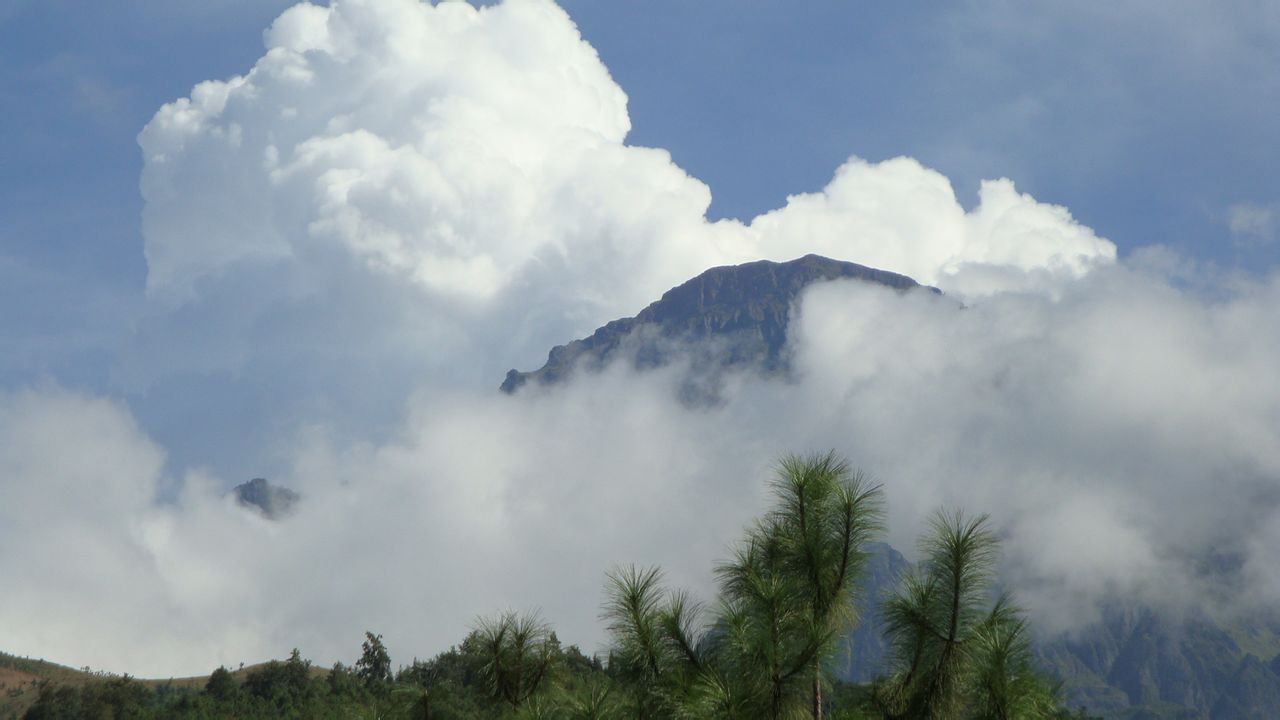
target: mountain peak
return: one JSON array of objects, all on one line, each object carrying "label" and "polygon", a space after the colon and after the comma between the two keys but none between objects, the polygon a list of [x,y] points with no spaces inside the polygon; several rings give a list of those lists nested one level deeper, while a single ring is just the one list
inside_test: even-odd
[{"label": "mountain peak", "polygon": [[597,371],[620,354],[632,354],[636,369],[658,368],[671,362],[680,348],[705,341],[717,341],[716,352],[692,359],[700,371],[753,367],[769,374],[786,370],[785,344],[790,312],[800,293],[812,283],[840,279],[854,279],[905,291],[921,287],[916,281],[903,275],[811,254],[786,262],[762,260],[731,266],[714,267],[671,289],[633,317],[611,321],[587,337],[551,349],[544,367],[531,372],[509,371],[500,389],[509,394],[530,382],[545,386],[562,381],[578,367]]},{"label": "mountain peak", "polygon": [[274,485],[264,478],[255,478],[250,481],[236,486],[232,491],[238,503],[242,506],[255,509],[269,519],[277,519],[290,513],[300,499],[300,494],[283,486]]}]

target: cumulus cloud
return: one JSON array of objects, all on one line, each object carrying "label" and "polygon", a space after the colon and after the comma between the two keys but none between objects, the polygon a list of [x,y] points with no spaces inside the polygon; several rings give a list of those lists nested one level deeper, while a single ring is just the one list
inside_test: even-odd
[{"label": "cumulus cloud", "polygon": [[[923,517],[941,504],[991,512],[1009,540],[1008,577],[1042,619],[1056,627],[1087,620],[1097,600],[1114,595],[1180,602],[1199,592],[1207,550],[1230,554],[1246,596],[1274,600],[1274,563],[1251,538],[1275,534],[1280,391],[1268,380],[1280,352],[1268,311],[1280,300],[1280,280],[1257,281],[1201,294],[1154,268],[1116,262],[1115,248],[1060,207],[1038,202],[1002,179],[983,184],[977,207],[964,209],[946,178],[908,158],[845,162],[825,188],[747,222],[706,220],[710,191],[658,149],[627,146],[626,96],[562,10],[543,0],[513,0],[488,8],[399,0],[343,0],[288,9],[265,34],[266,53],[245,76],[204,83],[159,111],[140,136],[149,312],[125,343],[117,378],[130,404],[54,388],[11,392],[0,401],[0,571],[22,590],[0,599],[0,648],[133,673],[168,675],[285,654],[293,646],[323,662],[352,658],[366,629],[384,633],[398,659],[433,653],[460,639],[477,611],[541,606],[566,640],[595,648],[601,575],[613,562],[655,563],[706,595],[711,565],[764,503],[763,477],[782,451],[836,448],[886,482],[895,545],[908,550]],[[548,348],[643,307],[663,291],[712,265],[811,252],[902,272],[949,292],[900,294],[855,283],[828,283],[806,294],[792,330],[796,378],[732,377],[717,408],[690,408],[677,401],[679,368],[638,375],[619,365],[561,387],[498,395],[504,369],[536,364]],[[273,524],[226,499],[231,458],[269,465],[273,479],[304,493],[297,513]]]},{"label": "cumulus cloud", "polygon": [[562,320],[549,330],[579,332],[641,306],[667,288],[712,265],[767,257],[790,258],[815,249],[850,256],[935,283],[973,264],[1078,273],[1114,258],[1115,249],[1057,207],[1038,204],[1003,180],[984,185],[980,207],[966,214],[945,177],[905,157],[876,165],[853,158],[821,193],[792,197],[786,207],[750,223],[706,221],[710,190],[672,163],[666,151],[624,145],[629,125],[625,95],[561,9],[546,1],[518,0],[478,10],[465,3],[426,4],[413,0],[351,0],[324,7],[302,4],[284,13],[266,34],[267,52],[246,76],[200,84],[190,96],[164,107],[141,134],[148,291],[160,301],[195,302],[218,280],[255,264],[320,286],[361,270],[438,300],[511,309],[503,300]]},{"label": "cumulus cloud", "polygon": [[980,203],[971,213],[961,207],[947,178],[909,158],[898,158],[875,165],[855,158],[841,167],[830,184],[819,193],[789,197],[786,207],[754,219],[750,228],[760,234],[763,255],[789,260],[801,247],[836,257],[851,257],[864,264],[890,269],[953,292],[976,296],[1008,287],[1008,282],[994,282],[999,276],[1038,274],[1046,279],[1056,276],[1074,278],[1115,259],[1115,246],[1074,221],[1066,208],[1038,203],[1028,195],[1019,193],[1009,179],[983,182],[979,193]]},{"label": "cumulus cloud", "polygon": [[[154,399],[138,406],[144,420],[159,423],[163,398],[212,376],[254,381],[207,395],[206,418],[243,417],[241,437],[227,438],[226,427],[202,426],[201,434],[230,447],[273,436],[303,416],[376,441],[399,420],[399,400],[422,386],[488,388],[511,367],[536,366],[551,346],[637,311],[667,289],[711,266],[766,258],[782,260],[817,251],[905,273],[952,291],[976,295],[1015,285],[1069,278],[1113,260],[1116,249],[1057,207],[1036,202],[1003,180],[985,184],[978,208],[965,212],[946,178],[906,157],[875,164],[851,158],[822,192],[790,198],[786,207],[748,222],[706,220],[711,191],[672,162],[664,150],[627,145],[626,96],[562,9],[545,0],[518,0],[479,10],[465,3],[426,4],[413,0],[349,0],[324,7],[302,3],[283,14],[265,34],[266,53],[245,76],[199,84],[189,96],[163,107],[142,132],[145,253],[153,308],[127,346],[116,377],[123,386]],[[247,453],[264,464],[279,461],[275,448]],[[263,391],[297,384],[306,391]],[[182,449],[182,460],[208,463]],[[166,446],[183,440],[162,434]]]}]

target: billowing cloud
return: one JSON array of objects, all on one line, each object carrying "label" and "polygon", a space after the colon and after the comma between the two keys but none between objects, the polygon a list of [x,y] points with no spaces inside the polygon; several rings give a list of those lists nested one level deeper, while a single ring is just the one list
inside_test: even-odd
[{"label": "billowing cloud", "polygon": [[[227,422],[201,427],[200,434],[268,465],[280,455],[260,442],[299,420],[339,425],[339,432],[378,441],[399,419],[401,399],[423,386],[489,388],[512,367],[536,366],[551,346],[637,311],[669,288],[711,266],[765,258],[785,260],[816,251],[906,273],[952,291],[979,294],[1006,287],[1073,277],[1115,257],[1115,248],[1055,206],[1038,203],[1003,180],[984,185],[980,205],[966,213],[945,177],[905,157],[876,164],[851,158],[822,192],[792,197],[784,208],[747,222],[706,220],[711,191],[659,149],[627,146],[626,96],[562,10],[545,0],[518,0],[479,10],[465,3],[426,4],[413,0],[349,0],[322,7],[303,3],[289,10],[266,32],[266,53],[246,75],[202,83],[187,97],[163,107],[142,132],[145,251],[153,310],[127,345],[117,375],[125,387],[154,399],[139,406],[145,421],[173,416],[155,405],[210,376],[235,378],[241,387],[206,394],[205,418],[239,417],[240,437],[228,437]],[[213,462],[182,449],[177,455],[188,462]]]},{"label": "billowing cloud", "polygon": [[237,505],[209,478],[194,473],[173,488],[161,475],[162,454],[118,404],[54,389],[23,393],[0,402],[0,541],[0,565],[15,591],[5,594],[0,634],[7,650],[120,671],[160,676],[208,671],[213,665],[278,656],[295,646],[324,662],[352,658],[365,628],[383,632],[400,659],[436,652],[459,640],[478,613],[505,608],[542,608],[564,637],[593,645],[601,638],[596,616],[603,571],[621,560],[664,564],[677,581],[706,591],[709,567],[759,505],[761,485],[742,480],[768,461],[767,451],[738,452],[722,429],[673,402],[668,374],[632,379],[617,373],[561,394],[526,398],[464,396],[426,406],[417,402],[398,439],[378,447],[308,434],[293,449],[294,472],[280,480],[304,493],[296,512],[276,523]]},{"label": "billowing cloud", "polygon": [[1270,566],[1271,561],[1249,549],[1280,508],[1280,453],[1271,440],[1280,429],[1280,388],[1268,379],[1268,368],[1280,354],[1280,333],[1265,319],[1280,300],[1279,279],[1245,285],[1222,297],[1179,288],[1163,275],[1136,268],[1111,268],[1070,285],[1060,296],[1004,293],[956,310],[945,298],[905,298],[864,288],[828,286],[810,292],[797,338],[806,375],[800,389],[814,394],[806,406],[829,408],[834,415],[818,416],[839,429],[830,442],[870,465],[890,483],[891,506],[899,528],[911,528],[917,516],[940,504],[991,512],[1006,530],[1010,580],[1046,627],[1061,629],[1088,620],[1099,597],[1119,597],[1179,610],[1192,603],[1214,604],[1213,593],[1229,592],[1241,563]]},{"label": "billowing cloud", "polygon": [[364,271],[443,303],[496,308],[515,326],[512,306],[550,316],[536,341],[542,346],[549,330],[580,332],[642,306],[664,290],[710,266],[766,257],[786,259],[817,250],[910,274],[927,283],[940,283],[969,265],[1078,273],[1114,258],[1115,249],[1060,208],[1039,204],[1003,180],[984,185],[980,207],[966,214],[945,177],[903,157],[875,165],[853,158],[821,193],[791,197],[787,206],[747,224],[706,221],[710,190],[672,163],[666,151],[624,145],[629,126],[625,95],[564,12],[548,1],[518,0],[478,10],[465,3],[424,4],[415,0],[351,0],[326,7],[302,4],[283,14],[266,34],[267,52],[246,76],[200,84],[190,96],[164,107],[140,135],[145,162],[142,182],[149,292],[159,301],[197,302],[216,284],[250,266],[269,267],[305,294]]},{"label": "billowing cloud", "polygon": [[602,572],[616,562],[661,563],[676,581],[709,595],[709,570],[764,502],[764,481],[773,458],[788,450],[836,448],[884,482],[891,516],[889,540],[908,552],[925,516],[940,505],[989,512],[1006,537],[1007,580],[1045,629],[1067,629],[1093,619],[1099,602],[1120,597],[1176,609],[1216,601],[1229,611],[1274,603],[1279,568],[1264,542],[1280,521],[1280,454],[1269,440],[1280,430],[1280,391],[1264,378],[1280,352],[1280,335],[1264,319],[1280,298],[1278,280],[1241,287],[1228,297],[1207,298],[1143,270],[1118,268],[1094,273],[1056,297],[1008,292],[962,307],[949,298],[836,281],[806,294],[793,336],[797,377],[790,380],[738,376],[727,384],[723,406],[693,409],[678,401],[679,369],[638,374],[619,364],[568,385],[505,396],[492,392],[423,393],[409,401],[406,419],[385,443],[358,442],[317,428],[297,435],[289,448],[290,470],[276,479],[305,494],[297,513],[275,524],[229,503],[212,480],[192,475],[165,494],[158,450],[116,404],[55,391],[20,394],[0,407],[3,422],[6,573],[26,591],[4,598],[6,642],[15,649],[141,673],[197,672],[217,663],[279,655],[296,646],[324,661],[352,657],[363,628],[385,633],[398,657],[435,652],[459,638],[476,613],[508,607],[541,607],[566,639],[594,647],[603,639],[596,619]]},{"label": "billowing cloud", "polygon": [[[0,599],[0,648],[140,674],[179,674],[301,650],[323,662],[353,657],[365,629],[384,633],[398,659],[431,654],[460,639],[476,612],[541,606],[566,641],[597,645],[600,578],[613,562],[662,563],[675,581],[709,593],[709,569],[764,501],[763,478],[780,452],[836,448],[886,483],[894,544],[907,550],[923,516],[943,504],[990,512],[1009,540],[1009,580],[1048,626],[1085,622],[1099,599],[1114,595],[1180,603],[1201,593],[1205,558],[1225,557],[1246,602],[1273,601],[1280,570],[1254,538],[1275,535],[1280,391],[1268,378],[1280,359],[1280,334],[1267,319],[1280,298],[1277,279],[1193,290],[1152,263],[1116,260],[1115,248],[1060,207],[1037,202],[1003,179],[984,183],[977,206],[965,210],[945,177],[906,157],[874,164],[852,157],[825,188],[747,222],[706,220],[710,191],[658,149],[628,146],[626,97],[563,11],[544,0],[512,0],[490,8],[410,0],[341,0],[291,8],[265,33],[266,53],[245,76],[204,83],[159,111],[141,135],[149,313],[125,342],[117,378],[130,404],[55,388],[9,392],[0,402],[0,573],[23,589]],[[636,310],[707,266],[811,252],[903,272],[948,291],[944,297],[835,282],[807,292],[792,333],[796,378],[732,377],[717,407],[689,408],[676,399],[677,370],[639,374],[619,365],[562,387],[504,396],[495,391],[506,367],[535,365],[548,348]],[[237,461],[255,464],[305,496],[296,513],[275,524],[235,506],[223,494]]]},{"label": "billowing cloud", "polygon": [[[857,258],[857,262],[900,272],[925,283],[972,295],[1007,288],[1007,283],[991,282],[1000,275],[1037,273],[1046,279],[1056,276],[1074,278],[1115,259],[1115,246],[1074,221],[1065,208],[1038,203],[1028,195],[1018,193],[1010,180],[983,182],[979,205],[969,214],[960,206],[947,178],[909,158],[898,158],[874,165],[854,158],[839,169],[831,183],[820,193],[790,197],[786,207],[754,219],[750,228],[761,235],[763,255],[789,260],[801,247],[835,257]],[[986,275],[987,282],[978,281],[976,274]]]}]

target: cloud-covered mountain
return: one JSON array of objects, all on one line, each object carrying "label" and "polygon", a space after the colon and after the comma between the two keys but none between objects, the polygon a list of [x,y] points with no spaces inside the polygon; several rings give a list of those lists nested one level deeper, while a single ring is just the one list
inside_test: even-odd
[{"label": "cloud-covered mountain", "polygon": [[[411,0],[350,0],[291,8],[267,30],[263,55],[240,75],[206,82],[158,111],[141,134],[147,301],[100,385],[50,381],[0,390],[0,574],[13,591],[0,596],[0,648],[136,674],[193,674],[298,649],[322,663],[348,659],[366,629],[384,634],[394,657],[427,656],[452,644],[479,611],[540,606],[565,640],[599,648],[604,636],[597,617],[603,572],[615,563],[661,564],[673,582],[710,597],[710,570],[762,505],[770,465],[782,452],[834,449],[886,483],[890,543],[909,554],[921,521],[940,505],[988,513],[1007,539],[1006,571],[1038,626],[1056,631],[1089,626],[1117,596],[1172,612],[1202,605],[1223,617],[1280,602],[1280,386],[1273,379],[1280,362],[1280,278],[1227,275],[1158,247],[1125,255],[1062,207],[1034,199],[1003,178],[956,190],[945,176],[910,158],[848,159],[821,189],[792,195],[756,218],[709,220],[710,189],[663,150],[628,144],[627,96],[565,12],[546,0],[514,0],[486,8]],[[815,283],[799,294],[787,320],[788,376],[727,372],[716,404],[681,403],[686,368],[609,362],[542,392],[497,393],[494,386],[509,367],[536,367],[551,347],[639,310],[706,268],[810,254],[852,259],[939,287],[947,296],[845,280]],[[262,474],[305,495],[293,513],[272,523],[226,494],[239,479]],[[1233,558],[1228,583],[1204,569],[1220,554]]]},{"label": "cloud-covered mountain", "polygon": [[840,279],[858,280],[905,291],[920,287],[913,278],[811,254],[798,259],[781,263],[764,260],[740,265],[712,268],[666,292],[634,316],[608,322],[589,336],[552,348],[543,367],[531,372],[509,371],[500,389],[510,394],[530,382],[545,385],[565,381],[574,370],[597,371],[624,354],[636,370],[660,368],[679,358],[691,366],[684,386],[694,396],[713,392],[721,371],[747,368],[767,375],[785,371],[789,363],[785,352],[790,315],[801,293],[812,283]]},{"label": "cloud-covered mountain", "polygon": [[[1062,679],[1069,704],[1108,714],[1141,712],[1169,716],[1218,720],[1273,717],[1280,708],[1280,623],[1269,612],[1235,617],[1224,623],[1199,610],[1156,609],[1120,596],[1100,611],[1100,618],[1067,631],[1039,634],[1038,652],[1046,668]],[[763,261],[709,270],[672,289],[635,316],[608,323],[586,338],[553,348],[544,367],[530,374],[511,371],[501,389],[513,393],[529,381],[548,387],[569,382],[574,372],[598,372],[614,362],[639,372],[674,365],[681,368],[680,390],[687,399],[694,390],[718,387],[714,380],[721,371],[736,370],[771,376],[786,370],[787,338],[796,336],[789,326],[791,314],[804,291],[824,282],[843,280],[882,286],[901,292],[923,288],[912,279],[850,263],[811,255],[786,263]],[[887,544],[875,544],[866,576],[860,581],[860,625],[847,640],[847,649],[837,661],[836,672],[847,681],[868,682],[883,672],[886,653],[878,604],[894,588],[898,575],[910,565],[901,553]],[[1230,564],[1218,562],[1207,581],[1232,583]]]}]

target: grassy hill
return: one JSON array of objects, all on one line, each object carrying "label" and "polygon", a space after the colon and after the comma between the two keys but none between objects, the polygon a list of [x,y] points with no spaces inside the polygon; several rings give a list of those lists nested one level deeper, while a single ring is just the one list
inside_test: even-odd
[{"label": "grassy hill", "polygon": [[[76,669],[43,660],[21,657],[0,652],[0,720],[18,720],[36,700],[40,684],[44,682],[78,687],[94,681],[98,681],[116,676],[111,674],[86,668]],[[161,679],[137,679],[141,683],[153,689],[163,689],[200,691],[208,683],[209,675]],[[231,672],[233,678],[241,683],[253,671],[265,667],[267,662],[242,667]],[[317,678],[327,675],[328,669],[313,666],[310,673]]]},{"label": "grassy hill", "polygon": [[40,682],[48,681],[60,684],[79,685],[101,676],[82,670],[78,670],[42,660],[26,658],[0,653],[0,720],[18,719],[35,700]]}]

